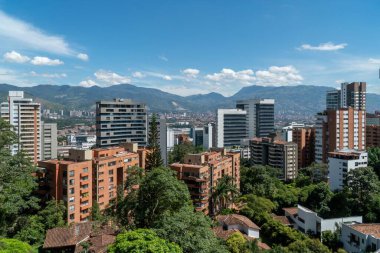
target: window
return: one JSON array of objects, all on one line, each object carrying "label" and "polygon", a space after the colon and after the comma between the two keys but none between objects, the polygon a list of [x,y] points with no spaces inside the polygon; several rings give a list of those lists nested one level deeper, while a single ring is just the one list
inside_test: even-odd
[{"label": "window", "polygon": [[69,199],[69,203],[70,201],[71,203],[75,201],[75,198],[74,197],[70,197]]},{"label": "window", "polygon": [[69,171],[69,175],[70,177],[74,177],[74,170],[70,170],[72,171]]},{"label": "window", "polygon": [[113,170],[109,170],[108,173],[109,175],[113,175],[114,170],[113,172]]},{"label": "window", "polygon": [[75,180],[74,179],[70,179],[69,181],[69,185],[74,185]]},{"label": "window", "polygon": [[112,166],[116,165],[116,161],[112,161],[114,162],[110,162],[109,161],[108,166]]},{"label": "window", "polygon": [[113,177],[109,177],[109,182],[114,182],[114,181]]},{"label": "window", "polygon": [[75,206],[73,205],[72,204],[69,208],[70,211],[74,211],[75,210]]},{"label": "window", "polygon": [[74,220],[75,216],[74,214],[70,214],[69,218],[71,219],[69,220]]},{"label": "window", "polygon": [[69,190],[69,194],[74,194],[75,191],[74,188],[70,188]]},{"label": "window", "polygon": [[86,167],[87,168],[83,168],[83,171],[84,173],[88,172],[88,168]]}]

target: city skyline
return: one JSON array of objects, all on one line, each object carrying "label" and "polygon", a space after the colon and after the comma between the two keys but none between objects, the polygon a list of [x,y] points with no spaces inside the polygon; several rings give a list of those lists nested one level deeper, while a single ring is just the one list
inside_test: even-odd
[{"label": "city skyline", "polygon": [[111,6],[100,1],[84,2],[67,1],[63,2],[41,1],[36,2],[24,1],[0,1],[0,37],[1,51],[0,82],[23,86],[42,84],[93,86],[104,87],[120,83],[129,83],[137,86],[155,88],[181,95],[217,92],[229,96],[248,85],[281,86],[304,84],[338,87],[342,81],[367,81],[369,93],[380,93],[378,74],[380,63],[380,54],[376,53],[376,46],[379,39],[374,32],[379,18],[376,11],[380,5],[377,1],[368,1],[361,5],[358,1],[345,1],[309,3],[304,1],[264,1],[245,1],[238,4],[234,1],[223,1],[216,4],[212,1],[177,2],[173,1],[156,2],[152,1],[117,1]]}]

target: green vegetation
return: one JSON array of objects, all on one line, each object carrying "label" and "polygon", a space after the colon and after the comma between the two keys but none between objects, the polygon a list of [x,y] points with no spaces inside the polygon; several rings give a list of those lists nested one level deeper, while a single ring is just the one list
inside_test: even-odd
[{"label": "green vegetation", "polygon": [[177,162],[184,163],[184,159],[185,155],[190,154],[200,153],[200,152],[204,151],[203,147],[201,146],[195,146],[190,143],[184,143],[180,144],[176,144],[173,148],[173,150],[169,153],[168,157],[169,163],[170,164]]},{"label": "green vegetation", "polygon": [[218,181],[216,186],[213,190],[212,196],[213,206],[213,214],[217,214],[226,209],[234,202],[235,198],[239,195],[239,191],[234,183],[234,179],[230,176],[226,175],[221,178]]},{"label": "green vegetation", "polygon": [[181,248],[177,245],[173,243],[167,241],[157,236],[153,230],[147,229],[138,229],[134,231],[123,232],[118,235],[114,244],[110,246],[108,252],[113,253],[180,253],[182,252]]},{"label": "green vegetation", "polygon": [[30,245],[24,242],[14,239],[0,238],[0,253],[30,253],[35,252]]},{"label": "green vegetation", "polygon": [[150,171],[163,165],[163,161],[161,157],[161,153],[159,144],[158,127],[157,119],[155,114],[153,114],[151,119],[149,131],[148,146],[149,151],[147,155],[145,170]]}]

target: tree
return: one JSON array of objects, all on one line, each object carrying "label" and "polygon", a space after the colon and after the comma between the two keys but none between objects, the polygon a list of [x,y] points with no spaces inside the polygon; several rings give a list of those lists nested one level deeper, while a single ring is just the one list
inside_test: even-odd
[{"label": "tree", "polygon": [[30,213],[32,213],[39,209],[38,199],[32,195],[37,186],[35,179],[32,174],[35,172],[35,168],[22,152],[12,156],[10,151],[9,146],[15,144],[16,140],[16,137],[9,124],[0,118],[0,236],[12,236],[16,234],[20,228],[19,224],[25,221]]},{"label": "tree", "polygon": [[174,145],[173,150],[169,153],[168,157],[169,163],[170,164],[177,162],[184,163],[184,158],[187,154],[198,153],[199,153],[205,150],[204,149],[202,146],[195,146],[190,143],[185,142],[185,143],[178,144]]},{"label": "tree", "polygon": [[316,185],[312,185],[303,188],[303,193],[304,191],[307,195],[306,199],[304,201],[300,201],[304,203],[303,204],[319,214],[323,216],[329,213],[330,211],[329,204],[333,194],[329,188],[328,184],[323,182],[321,182]]},{"label": "tree", "polygon": [[217,185],[212,190],[213,209],[213,213],[217,212],[221,212],[224,209],[228,208],[235,198],[239,193],[239,191],[236,186],[234,182],[234,178],[230,176],[226,175],[225,175],[217,181]]},{"label": "tree", "polygon": [[175,172],[167,168],[161,168],[163,167],[148,172],[146,176],[141,183],[138,193],[136,207],[134,211],[136,220],[137,227],[148,227],[152,226],[154,221],[158,220],[160,216],[167,212],[172,213],[178,210],[190,202],[190,195],[187,187],[183,182],[178,180],[175,176]]},{"label": "tree", "polygon": [[153,114],[151,119],[150,126],[149,134],[148,147],[149,151],[147,155],[146,162],[146,166],[145,170],[150,171],[163,165],[163,161],[161,157],[161,153],[159,143],[158,128],[158,124],[156,120],[156,116],[157,115]]},{"label": "tree", "polygon": [[124,232],[117,235],[116,240],[114,244],[110,246],[108,252],[113,253],[180,253],[182,252],[181,248],[177,245],[173,243],[167,241],[157,236],[153,230],[147,229],[136,229],[138,230]]},{"label": "tree", "polygon": [[20,241],[16,239],[0,238],[0,253],[30,253],[34,252],[34,251],[30,245],[24,242]]},{"label": "tree", "polygon": [[230,252],[233,253],[245,253],[246,251],[246,240],[241,233],[237,232],[236,232],[231,235],[230,235],[226,241],[226,244],[229,249]]},{"label": "tree", "polygon": [[201,212],[195,212],[191,204],[188,204],[180,209],[176,212],[172,213],[167,212],[158,220],[154,223],[153,227],[159,236],[169,241],[176,243],[182,248],[185,253],[226,253],[228,252],[215,236],[210,228],[211,228],[211,220]]},{"label": "tree", "polygon": [[344,245],[340,242],[340,229],[334,232],[328,230],[323,232],[322,233],[321,239],[322,243],[328,247],[328,248],[334,252],[335,252]]},{"label": "tree", "polygon": [[368,148],[368,165],[373,168],[378,177],[380,177],[380,147],[370,147],[372,148]]},{"label": "tree", "polygon": [[298,240],[292,243],[287,247],[287,251],[290,253],[331,253],[331,251],[324,245],[317,240],[315,239],[311,239],[307,238],[306,240]]},{"label": "tree", "polygon": [[97,201],[93,201],[92,207],[90,213],[91,211],[90,216],[91,221],[95,221],[100,222],[103,220],[103,217],[101,213],[99,205]]}]

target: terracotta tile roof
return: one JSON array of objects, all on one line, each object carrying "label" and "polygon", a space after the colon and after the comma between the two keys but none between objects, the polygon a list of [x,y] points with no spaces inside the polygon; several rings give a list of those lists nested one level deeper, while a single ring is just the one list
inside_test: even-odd
[{"label": "terracotta tile roof", "polygon": [[283,208],[284,211],[292,215],[293,216],[297,214],[298,210],[298,208],[296,207],[289,207],[287,208]]},{"label": "terracotta tile roof", "polygon": [[91,232],[92,228],[92,224],[89,222],[85,223],[81,223],[75,224],[69,227],[61,227],[50,229],[47,232],[45,241],[43,247],[45,249],[50,248],[54,248],[74,246],[80,242],[88,238]]},{"label": "terracotta tile roof", "polygon": [[272,248],[271,247],[264,243],[256,239],[257,238],[250,237],[240,232],[238,229],[224,230],[222,226],[218,226],[213,228],[213,233],[214,231],[215,236],[224,240],[227,240],[231,235],[235,233],[239,233],[242,234],[245,239],[250,241],[257,240],[257,245],[262,249],[268,250]]},{"label": "terracotta tile roof", "polygon": [[240,225],[253,229],[259,230],[260,228],[248,218],[246,216],[235,214],[232,214],[228,215],[220,215],[216,217],[220,224],[233,225]]},{"label": "terracotta tile roof", "polygon": [[289,221],[289,218],[285,216],[280,216],[273,214],[270,215],[272,216],[274,220],[278,221],[287,226],[293,225],[292,224],[290,219]]},{"label": "terracotta tile roof", "polygon": [[350,225],[350,227],[357,231],[362,233],[365,234],[371,235],[377,238],[380,238],[380,224],[378,223],[371,223],[367,224],[358,224]]}]

